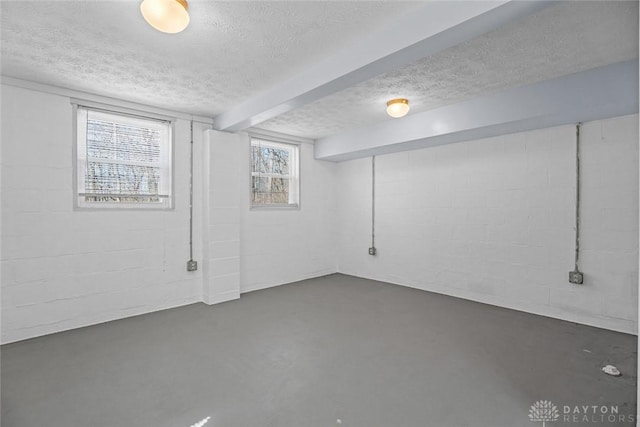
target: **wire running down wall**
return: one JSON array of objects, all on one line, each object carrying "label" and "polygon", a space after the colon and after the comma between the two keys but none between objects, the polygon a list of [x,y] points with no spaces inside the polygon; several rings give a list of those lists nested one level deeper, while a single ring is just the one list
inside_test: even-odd
[{"label": "wire running down wall", "polygon": [[339,272],[413,287],[477,301],[624,332],[637,333],[638,231],[638,115],[583,123],[581,130],[581,206],[580,267],[585,273],[585,285],[577,286],[567,282],[567,267],[574,264],[575,224],[575,125],[569,125],[412,151],[376,156],[376,257],[368,256],[363,249],[369,245],[370,194],[361,190],[370,186],[371,160],[367,158],[340,163],[338,169],[338,197]]}]

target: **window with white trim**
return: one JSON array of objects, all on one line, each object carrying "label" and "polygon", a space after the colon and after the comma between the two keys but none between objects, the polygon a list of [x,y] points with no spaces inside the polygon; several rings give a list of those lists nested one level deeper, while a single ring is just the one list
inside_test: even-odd
[{"label": "window with white trim", "polygon": [[140,117],[81,106],[77,106],[77,206],[82,207],[109,208],[147,208],[166,209],[171,208],[171,172],[171,121]]},{"label": "window with white trim", "polygon": [[299,204],[299,145],[264,140],[256,138],[251,138],[251,206],[255,208],[260,207],[284,207],[297,208]]}]

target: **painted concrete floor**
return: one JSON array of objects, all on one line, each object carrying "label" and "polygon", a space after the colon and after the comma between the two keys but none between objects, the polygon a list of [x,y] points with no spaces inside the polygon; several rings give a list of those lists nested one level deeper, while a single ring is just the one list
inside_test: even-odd
[{"label": "painted concrete floor", "polygon": [[[553,402],[559,410],[559,419],[544,426],[633,426],[619,419],[636,413],[636,337],[349,276],[333,275],[242,295],[242,299],[214,306],[196,304],[2,346],[2,427],[189,427],[210,417],[204,427],[304,426],[382,427],[543,426],[528,419],[530,406],[541,399]],[[565,406],[570,406],[574,418],[575,405],[600,407],[594,415],[589,407],[586,422],[581,408],[577,418],[564,421]],[[616,379],[600,372],[601,365],[615,364],[624,374]],[[609,413],[617,406],[616,422],[601,414],[603,405]]]}]

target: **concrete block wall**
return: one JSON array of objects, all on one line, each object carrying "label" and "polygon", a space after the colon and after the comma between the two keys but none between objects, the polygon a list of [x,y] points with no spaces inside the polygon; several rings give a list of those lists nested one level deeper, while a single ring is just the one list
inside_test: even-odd
[{"label": "concrete block wall", "polygon": [[189,213],[190,137],[188,120],[176,120],[174,148],[174,209],[169,211],[73,210],[73,160],[72,107],[68,96],[2,85],[1,181],[2,203],[1,243],[2,343],[6,343],[200,301],[211,304],[238,298],[240,293],[336,272],[335,243],[334,176],[336,164],[314,160],[312,145],[301,145],[301,208],[297,210],[249,211],[249,135],[205,131],[206,125],[194,123],[194,259],[199,262],[199,271],[186,272],[186,262],[189,258]]},{"label": "concrete block wall", "polygon": [[240,245],[242,269],[241,280],[241,291],[246,292],[337,272],[335,245],[336,240],[335,189],[335,173],[337,163],[313,160],[313,145],[305,143],[300,144],[300,189],[301,201],[299,209],[250,209],[249,193],[250,189],[249,170],[249,142],[243,145],[242,158],[247,160],[241,165],[247,165],[243,168],[241,190],[241,240]]},{"label": "concrete block wall", "polygon": [[[169,211],[93,210],[73,210],[73,163],[72,106],[68,97],[2,85],[2,228],[1,232],[2,339],[4,343],[195,302],[201,300],[202,272],[186,272],[185,264],[189,257],[189,121],[179,120],[175,124],[174,159],[174,209]],[[196,255],[201,257],[201,245],[196,242]],[[197,144],[201,145],[201,132],[196,132]],[[196,220],[196,234],[201,231]]]},{"label": "concrete block wall", "polygon": [[371,158],[339,163],[337,172],[338,242],[338,270],[343,273],[385,281],[586,324],[637,334],[638,231],[638,115],[584,123],[582,130],[582,208],[581,269],[585,274],[585,285],[579,286],[568,283],[568,274],[574,264],[575,126],[565,126],[376,157],[376,244],[379,254],[373,258],[366,253],[371,241]]},{"label": "concrete block wall", "polygon": [[371,234],[371,158],[337,164],[313,160],[312,145],[301,144],[301,206],[299,210],[249,210],[249,137],[204,131],[206,126],[195,123],[194,256],[201,269],[187,273],[189,217],[189,122],[177,119],[174,153],[174,211],[73,211],[72,111],[69,97],[2,85],[1,230],[2,342],[5,343],[199,301],[216,304],[245,292],[339,271],[611,329],[637,333],[638,233],[638,115],[586,123],[583,128],[583,225],[581,263],[586,285],[579,287],[567,283],[567,273],[573,268],[574,126],[566,126],[377,157],[377,257],[367,255]]},{"label": "concrete block wall", "polygon": [[250,136],[245,133],[232,134],[209,130],[206,134],[206,165],[209,187],[204,205],[208,206],[206,230],[204,237],[204,268],[203,301],[212,304],[237,298],[243,293],[329,274],[336,272],[335,244],[334,173],[337,164],[313,160],[313,146],[309,144],[300,144],[301,200],[300,209],[250,209]]}]

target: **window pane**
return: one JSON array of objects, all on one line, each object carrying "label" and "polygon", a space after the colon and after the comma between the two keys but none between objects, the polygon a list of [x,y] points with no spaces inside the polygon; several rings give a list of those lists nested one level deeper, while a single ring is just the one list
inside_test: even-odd
[{"label": "window pane", "polygon": [[252,204],[289,204],[289,180],[282,178],[260,177],[253,176],[252,179]]},{"label": "window pane", "polygon": [[96,207],[101,204],[115,206],[119,204],[124,206],[146,204],[150,207],[171,207],[171,122],[131,116],[99,110],[94,110],[78,106],[78,200],[79,206]]},{"label": "window pane", "polygon": [[160,177],[160,168],[144,166],[94,162],[89,162],[87,166],[87,171],[85,181],[85,192],[92,194],[129,195],[153,195],[157,197]]},{"label": "window pane", "polygon": [[89,119],[87,123],[87,154],[89,158],[94,158],[153,163],[158,163],[160,159],[160,152],[161,136],[158,130],[118,123]]},{"label": "window pane", "polygon": [[290,171],[289,166],[290,152],[286,149],[281,149],[272,147],[258,146],[252,146],[253,154],[253,171],[263,173],[272,173],[284,175],[288,175]]},{"label": "window pane", "polygon": [[271,141],[263,141],[259,139],[251,139],[251,179],[252,191],[251,206],[270,205],[280,205],[290,207],[298,206],[298,195],[299,191],[298,184],[298,173],[299,168],[298,159],[298,147],[295,145]]}]

